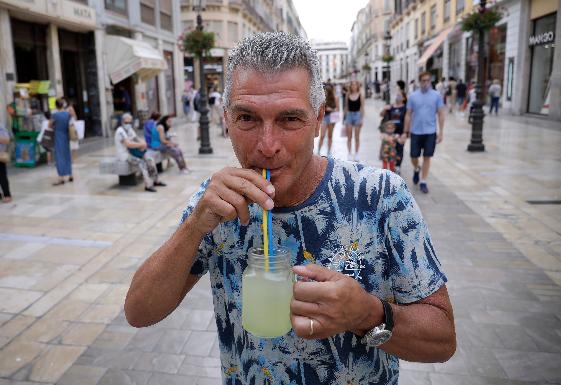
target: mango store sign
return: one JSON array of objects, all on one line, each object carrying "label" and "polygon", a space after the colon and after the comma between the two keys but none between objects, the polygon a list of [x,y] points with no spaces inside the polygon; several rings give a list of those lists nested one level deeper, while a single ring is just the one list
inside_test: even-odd
[{"label": "mango store sign", "polygon": [[555,35],[553,31],[549,31],[537,35],[533,35],[529,37],[529,44],[530,46],[547,44],[555,41]]}]

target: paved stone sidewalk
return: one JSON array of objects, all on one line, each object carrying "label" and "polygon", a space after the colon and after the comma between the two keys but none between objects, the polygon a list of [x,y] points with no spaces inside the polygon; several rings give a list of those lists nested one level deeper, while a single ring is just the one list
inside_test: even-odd
[{"label": "paved stone sidewalk", "polygon": [[[179,137],[195,175],[182,177],[173,168],[162,175],[169,186],[155,194],[144,194],[140,188],[118,188],[112,176],[99,176],[96,163],[113,149],[107,148],[79,157],[75,184],[56,189],[49,185],[55,170],[45,166],[11,178],[16,201],[0,208],[0,373],[0,385],[47,384],[75,385],[102,384],[220,384],[220,365],[209,280],[204,277],[175,312],[155,327],[138,330],[127,325],[121,307],[131,276],[142,261],[169,236],[174,229],[185,201],[206,175],[226,164],[236,164],[227,141],[212,134],[215,155],[206,158],[197,156],[193,125],[178,127]],[[524,198],[529,194],[552,197],[561,185],[559,153],[552,148],[561,144],[561,132],[540,128],[535,137],[524,143],[522,128],[489,119],[495,131],[486,136],[489,152],[477,155],[465,153],[467,129],[462,119],[451,118],[454,123],[447,128],[445,143],[438,149],[429,195],[421,195],[415,187],[411,188],[428,222],[436,248],[449,279],[449,289],[455,311],[459,348],[453,359],[444,364],[414,364],[403,362],[400,384],[561,384],[561,289],[556,278],[561,272],[559,250],[561,239],[557,207],[529,207]],[[380,105],[369,100],[361,156],[363,162],[376,165],[378,140],[375,115]],[[510,185],[504,174],[523,180],[524,172],[519,168],[526,163],[540,166],[531,176],[544,181],[543,186]],[[345,141],[336,130],[334,155],[345,158]],[[410,180],[411,169],[405,161],[403,177]],[[545,156],[539,157],[536,148],[541,148]],[[523,234],[524,223],[532,226]]]}]

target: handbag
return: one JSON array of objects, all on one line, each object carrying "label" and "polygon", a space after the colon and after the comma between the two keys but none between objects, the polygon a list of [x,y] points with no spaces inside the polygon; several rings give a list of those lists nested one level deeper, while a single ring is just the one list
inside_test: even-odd
[{"label": "handbag", "polygon": [[137,148],[129,148],[128,150],[130,154],[134,157],[139,158],[143,158],[145,153],[146,153],[146,150],[141,150]]},{"label": "handbag", "polygon": [[70,141],[78,141],[78,135],[74,122],[70,122],[72,123],[69,123],[69,135]]},{"label": "handbag", "polygon": [[3,151],[1,152],[0,153],[0,163],[9,163],[10,159],[10,154],[7,152]]},{"label": "handbag", "polygon": [[41,146],[48,150],[52,150],[54,147],[54,130],[50,129],[46,129],[44,132],[40,142],[39,143]]}]

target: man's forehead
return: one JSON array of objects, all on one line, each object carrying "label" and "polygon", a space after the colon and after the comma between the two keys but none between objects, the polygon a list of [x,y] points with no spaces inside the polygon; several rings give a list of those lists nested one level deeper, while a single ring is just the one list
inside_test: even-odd
[{"label": "man's forehead", "polygon": [[309,83],[310,77],[308,71],[304,68],[299,67],[277,70],[263,70],[256,68],[251,68],[241,67],[234,70],[232,74],[232,83],[239,86],[240,83],[253,82],[285,82],[298,77],[300,82],[304,76]]}]

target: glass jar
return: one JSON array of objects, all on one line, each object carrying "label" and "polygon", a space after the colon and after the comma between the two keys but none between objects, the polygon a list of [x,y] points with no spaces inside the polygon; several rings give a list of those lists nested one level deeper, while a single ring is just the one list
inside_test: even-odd
[{"label": "glass jar", "polygon": [[242,325],[245,330],[258,337],[265,338],[272,338],[284,335],[291,329],[290,310],[290,303],[292,298],[294,282],[290,264],[291,260],[289,250],[282,247],[276,248],[274,256],[269,256],[269,262],[267,267],[263,248],[252,247],[248,253],[248,264],[243,273],[242,282]]}]

